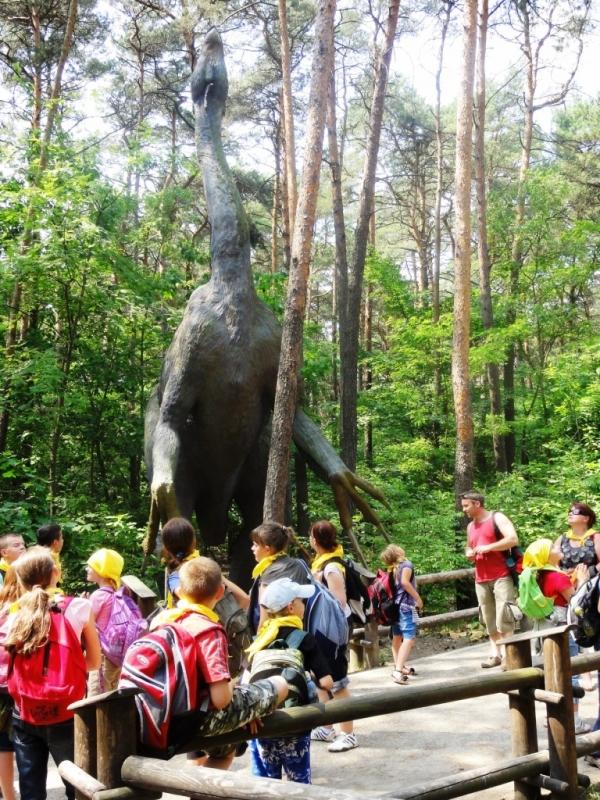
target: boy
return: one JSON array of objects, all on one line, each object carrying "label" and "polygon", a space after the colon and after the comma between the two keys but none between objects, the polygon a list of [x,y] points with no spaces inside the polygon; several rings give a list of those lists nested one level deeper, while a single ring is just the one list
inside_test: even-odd
[{"label": "boy", "polygon": [[[268,647],[275,640],[285,639],[296,630],[302,630],[305,607],[302,598],[311,597],[315,590],[313,585],[300,585],[285,576],[268,585],[261,596],[260,604],[268,613],[268,620],[263,624],[257,637],[248,651],[250,659],[258,651]],[[310,731],[303,735],[270,739],[257,739],[250,742],[253,775],[275,779],[281,779],[284,770],[288,781],[311,784],[310,757]],[[322,653],[314,636],[307,632],[297,647],[303,657],[304,668],[313,673],[320,688],[329,693],[334,684],[327,661]]]},{"label": "boy", "polygon": [[62,531],[60,526],[56,524],[49,524],[39,528],[36,533],[37,543],[50,551],[58,569],[58,584],[62,579],[62,572],[60,558],[60,553],[62,550],[64,542]]},{"label": "boy", "polygon": [[22,536],[18,534],[10,532],[3,535],[0,539],[0,585],[2,585],[9,567],[26,549]]},{"label": "boy", "polygon": [[[231,680],[228,665],[228,646],[226,633],[213,609],[225,591],[219,566],[209,558],[197,557],[182,564],[180,570],[179,603],[177,608],[164,611],[155,627],[166,624],[182,627],[194,637],[196,645],[196,660],[198,687],[195,712],[172,717],[169,725],[168,748],[182,747],[197,735],[209,736],[232,731],[272,712],[287,697],[288,685],[282,677],[276,676],[252,685],[238,686]],[[228,770],[238,746],[233,745],[208,752],[201,762],[204,766]],[[196,753],[187,755],[196,758]]]}]

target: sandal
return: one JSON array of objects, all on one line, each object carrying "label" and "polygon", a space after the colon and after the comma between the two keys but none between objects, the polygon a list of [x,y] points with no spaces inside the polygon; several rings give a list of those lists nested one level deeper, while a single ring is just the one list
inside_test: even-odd
[{"label": "sandal", "polygon": [[418,675],[417,671],[412,667],[406,667],[405,665],[401,671],[403,675],[413,677]]},{"label": "sandal", "polygon": [[407,676],[396,670],[392,674],[392,679],[396,684],[401,685],[408,685],[409,681]]}]

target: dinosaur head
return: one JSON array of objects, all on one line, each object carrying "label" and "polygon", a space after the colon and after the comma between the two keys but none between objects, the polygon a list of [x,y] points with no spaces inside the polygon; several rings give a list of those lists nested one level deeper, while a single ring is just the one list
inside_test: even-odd
[{"label": "dinosaur head", "polygon": [[226,100],[228,92],[228,80],[225,64],[222,40],[217,31],[214,27],[209,30],[205,38],[198,62],[191,79],[192,97],[194,104],[199,104],[206,109],[216,106],[224,113]]}]

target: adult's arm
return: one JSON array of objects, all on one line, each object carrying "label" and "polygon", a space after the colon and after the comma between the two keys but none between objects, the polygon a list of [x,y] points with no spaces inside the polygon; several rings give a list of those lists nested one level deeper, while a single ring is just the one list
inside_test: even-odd
[{"label": "adult's arm", "polygon": [[469,523],[467,527],[467,542],[465,550],[465,555],[468,560],[474,561],[476,556],[474,548],[470,545],[469,538],[469,534],[471,529],[472,523]]},{"label": "adult's arm", "polygon": [[247,610],[250,604],[250,596],[236,584],[231,581],[227,578],[223,576],[222,581],[225,586],[230,590],[236,601],[242,610]]},{"label": "adult's arm", "polygon": [[502,536],[502,538],[489,544],[479,546],[473,549],[475,554],[482,554],[492,552],[508,550],[514,546],[518,545],[518,537],[512,522],[502,512],[495,512],[494,520],[498,529]]},{"label": "adult's arm", "polygon": [[97,633],[93,611],[90,611],[89,619],[82,629],[82,641],[87,671],[91,671],[98,670],[101,665],[101,651],[99,638]]},{"label": "adult's arm", "polygon": [[338,601],[343,609],[347,603],[347,598],[345,585],[345,581],[341,573],[336,570],[331,570],[327,576],[327,586],[331,592]]}]

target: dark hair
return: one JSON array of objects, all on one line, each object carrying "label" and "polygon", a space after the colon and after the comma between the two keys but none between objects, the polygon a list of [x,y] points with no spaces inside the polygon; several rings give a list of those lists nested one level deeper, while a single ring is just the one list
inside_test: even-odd
[{"label": "dark hair", "polygon": [[319,520],[312,525],[308,534],[313,536],[318,545],[328,551],[334,550],[338,543],[337,540],[337,533],[336,529],[332,523],[326,520]]},{"label": "dark hair", "polygon": [[588,517],[587,528],[588,530],[594,527],[596,520],[596,515],[589,505],[579,502],[575,502],[570,505],[571,509],[577,508],[582,515]]},{"label": "dark hair", "polygon": [[219,565],[211,559],[206,557],[198,557],[188,561],[183,564],[179,573],[180,582],[179,591],[185,597],[196,603],[201,603],[214,597],[222,584],[222,574]]},{"label": "dark hair", "polygon": [[481,493],[471,490],[460,495],[460,500],[469,500],[475,502],[479,502],[482,508],[486,507],[485,506],[485,497]]},{"label": "dark hair", "polygon": [[62,535],[61,527],[57,524],[48,524],[39,528],[36,533],[37,542],[41,546],[49,547],[54,542],[59,540]]},{"label": "dark hair", "polygon": [[253,542],[272,549],[276,553],[286,551],[290,541],[291,535],[291,529],[274,522],[266,522],[251,531],[250,537]]},{"label": "dark hair", "polygon": [[186,518],[176,517],[168,521],[164,526],[162,530],[163,558],[169,569],[173,570],[178,568],[186,557],[193,552],[195,543],[195,532],[193,526]]}]

